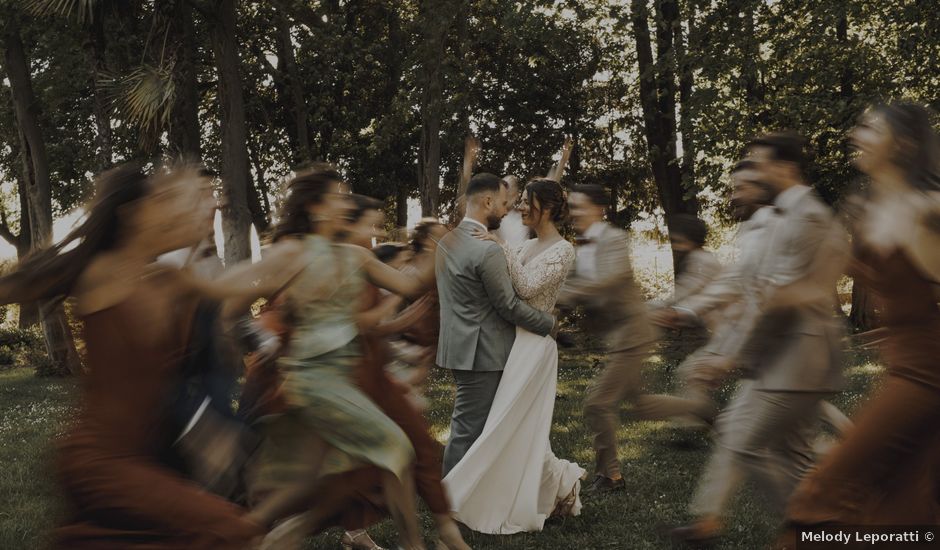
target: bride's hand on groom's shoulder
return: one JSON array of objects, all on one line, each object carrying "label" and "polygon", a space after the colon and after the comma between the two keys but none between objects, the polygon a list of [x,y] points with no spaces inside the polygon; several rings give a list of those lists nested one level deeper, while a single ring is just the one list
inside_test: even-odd
[{"label": "bride's hand on groom's shoulder", "polygon": [[504,242],[494,233],[485,231],[475,227],[472,231],[472,235],[476,238],[480,240],[485,240],[490,241],[503,246]]}]

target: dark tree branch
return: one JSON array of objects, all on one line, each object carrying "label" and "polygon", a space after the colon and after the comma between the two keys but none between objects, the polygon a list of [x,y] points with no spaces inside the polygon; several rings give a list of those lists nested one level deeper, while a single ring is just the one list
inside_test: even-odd
[{"label": "dark tree branch", "polygon": [[19,246],[19,236],[13,233],[8,222],[5,209],[0,209],[0,236],[11,245],[17,247]]},{"label": "dark tree branch", "polygon": [[272,4],[279,10],[289,15],[298,23],[303,24],[312,29],[322,29],[325,25],[321,16],[312,8],[307,5],[302,6],[288,0],[273,0]]}]

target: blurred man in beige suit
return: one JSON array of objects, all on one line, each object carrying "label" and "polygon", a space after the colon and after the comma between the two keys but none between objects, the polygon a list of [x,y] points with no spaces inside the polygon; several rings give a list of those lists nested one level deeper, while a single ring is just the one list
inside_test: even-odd
[{"label": "blurred man in beige suit", "polygon": [[[848,249],[844,230],[814,191],[806,185],[803,177],[805,160],[803,139],[791,134],[771,134],[751,141],[748,150],[760,182],[774,195],[773,212],[762,252],[751,264],[742,267],[739,284],[728,292],[739,292],[742,303],[741,322],[749,330],[741,336],[741,344],[734,362],[746,374],[731,403],[717,420],[717,444],[689,509],[697,521],[674,531],[675,538],[696,544],[718,537],[722,531],[724,514],[730,501],[747,477],[757,482],[767,503],[781,514],[791,491],[812,462],[813,454],[810,442],[823,398],[841,389],[842,381],[840,353],[843,330],[835,318],[834,286],[847,258]],[[704,307],[692,300],[682,309],[672,309],[676,318],[694,319]]]},{"label": "blurred man in beige suit", "polygon": [[[707,342],[684,360],[676,370],[682,384],[681,394],[676,395],[653,395],[646,397],[644,410],[635,410],[634,415],[649,420],[675,419],[684,427],[708,427],[719,411],[712,395],[728,375],[741,344],[741,336],[751,329],[743,324],[739,287],[742,276],[764,253],[768,227],[773,210],[767,206],[773,199],[764,188],[752,182],[757,175],[754,161],[744,160],[735,165],[731,173],[732,186],[731,205],[734,217],[742,222],[736,237],[738,252],[737,259],[703,285],[686,285],[677,290],[675,298],[661,305],[692,313],[698,312],[706,325],[713,331]],[[669,309],[659,309],[652,313],[653,322],[670,326],[676,314]]]},{"label": "blurred man in beige suit", "polygon": [[607,365],[588,390],[584,411],[586,423],[594,435],[594,448],[596,455],[596,478],[588,491],[622,490],[624,485],[617,453],[616,431],[619,425],[619,407],[623,400],[634,398],[640,391],[642,362],[649,356],[657,336],[649,321],[646,304],[633,277],[627,233],[603,220],[609,201],[606,190],[596,185],[575,186],[569,197],[569,205],[573,226],[579,234],[577,256],[574,268],[561,292],[558,304],[565,307],[583,306],[585,310],[585,329],[604,338],[607,348]]}]

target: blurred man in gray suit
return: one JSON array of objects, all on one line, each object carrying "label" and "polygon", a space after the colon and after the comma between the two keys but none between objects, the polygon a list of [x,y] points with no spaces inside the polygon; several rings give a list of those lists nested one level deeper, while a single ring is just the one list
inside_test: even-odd
[{"label": "blurred man in gray suit", "polygon": [[[676,418],[684,427],[704,427],[713,422],[718,410],[713,394],[733,371],[744,338],[751,332],[754,315],[743,315],[746,304],[742,299],[741,284],[742,275],[752,272],[756,262],[762,261],[774,219],[773,196],[765,185],[758,183],[760,174],[754,161],[745,159],[737,163],[731,171],[732,194],[731,205],[734,218],[741,222],[736,239],[739,252],[736,259],[705,287],[667,306],[686,312],[689,319],[696,317],[713,330],[708,342],[685,359],[676,370],[684,385],[682,394],[677,396],[669,395],[649,396],[646,419]],[[824,401],[821,405],[820,420],[839,435],[851,426],[851,421],[831,403]],[[653,312],[653,323],[669,326],[669,320],[677,321],[676,313],[666,309]]]},{"label": "blurred man in gray suit", "polygon": [[501,247],[492,241],[479,239],[473,233],[497,230],[509,207],[507,183],[493,174],[481,173],[471,178],[466,192],[467,202],[466,216],[457,227],[441,240],[437,249],[436,264],[437,287],[441,309],[441,323],[437,359],[437,366],[452,370],[457,388],[449,440],[443,455],[444,476],[459,462],[482,432],[506,362],[515,339],[515,325],[542,336],[552,332],[556,321],[551,315],[531,307],[517,296],[512,284],[505,255]]},{"label": "blurred man in gray suit", "polygon": [[[832,212],[804,181],[805,143],[799,136],[782,132],[755,139],[749,144],[748,157],[754,162],[759,180],[773,195],[773,216],[766,234],[765,251],[740,274],[739,290],[743,303],[742,326],[748,327],[735,361],[745,378],[727,409],[717,419],[717,446],[708,462],[690,508],[697,521],[673,532],[676,539],[699,544],[721,535],[725,511],[735,493],[748,477],[758,483],[768,504],[781,514],[788,496],[812,462],[811,440],[822,400],[842,387],[840,352],[843,330],[835,317],[834,286],[849,254],[845,234]],[[693,300],[687,310],[676,310],[676,315],[688,318],[698,316]]]}]

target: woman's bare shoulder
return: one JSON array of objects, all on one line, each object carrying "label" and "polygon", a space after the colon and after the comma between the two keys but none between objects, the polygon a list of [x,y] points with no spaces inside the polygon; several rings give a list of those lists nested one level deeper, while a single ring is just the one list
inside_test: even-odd
[{"label": "woman's bare shoulder", "polygon": [[113,307],[130,296],[144,278],[168,285],[177,285],[181,280],[179,270],[170,266],[153,263],[143,272],[130,266],[117,255],[103,253],[92,260],[79,277],[72,293],[79,313],[85,315]]}]

